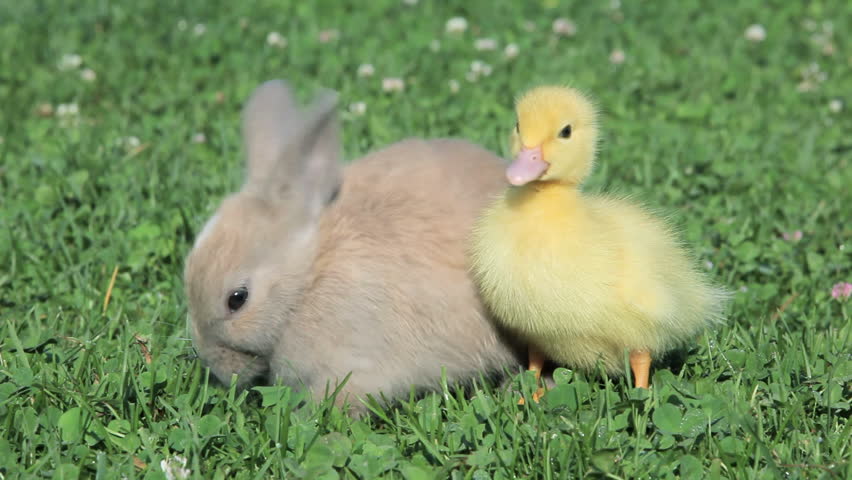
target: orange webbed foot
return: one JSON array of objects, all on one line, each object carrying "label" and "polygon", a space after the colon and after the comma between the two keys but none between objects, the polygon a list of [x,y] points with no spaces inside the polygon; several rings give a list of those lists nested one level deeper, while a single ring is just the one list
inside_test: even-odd
[{"label": "orange webbed foot", "polygon": [[650,352],[648,350],[640,349],[630,351],[630,363],[634,378],[636,388],[649,388],[649,374],[651,362]]},{"label": "orange webbed foot", "polygon": [[[528,362],[529,366],[528,370],[534,371],[535,375],[537,390],[533,393],[532,398],[535,403],[538,403],[540,399],[544,394],[544,388],[540,386],[540,376],[545,362],[545,358],[543,354],[532,346],[530,346],[528,350]],[[523,397],[518,400],[518,405],[525,405],[525,400]]]}]

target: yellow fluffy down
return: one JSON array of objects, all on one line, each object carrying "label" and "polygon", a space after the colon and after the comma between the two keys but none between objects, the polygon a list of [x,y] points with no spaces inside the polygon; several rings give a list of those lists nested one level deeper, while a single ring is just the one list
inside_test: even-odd
[{"label": "yellow fluffy down", "polygon": [[[594,166],[598,134],[597,110],[589,97],[570,87],[544,86],[532,90],[519,97],[516,107],[517,124],[511,135],[514,155],[524,149],[537,149],[548,166],[540,177],[518,187],[509,187],[479,218],[473,231],[471,251],[472,270],[484,300],[499,323],[519,335],[555,362],[589,370],[600,360],[611,374],[622,373],[624,350],[647,350],[656,357],[693,339],[706,325],[721,319],[727,293],[711,285],[696,268],[668,225],[627,200],[583,194],[580,187]],[[518,156],[526,162],[532,157]]]},{"label": "yellow fluffy down", "polygon": [[487,210],[474,228],[472,256],[473,272],[485,301],[491,308],[499,323],[523,337],[556,362],[579,368],[592,369],[599,358],[611,375],[623,372],[623,349],[649,349],[654,356],[687,342],[708,323],[721,318],[724,293],[709,285],[692,266],[688,256],[665,225],[639,208],[624,201],[597,196],[581,196],[578,190],[541,186],[536,189],[510,189]]}]

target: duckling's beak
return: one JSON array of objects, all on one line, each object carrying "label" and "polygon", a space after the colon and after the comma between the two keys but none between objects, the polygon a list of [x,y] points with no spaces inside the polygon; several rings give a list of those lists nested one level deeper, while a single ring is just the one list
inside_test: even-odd
[{"label": "duckling's beak", "polygon": [[545,173],[549,165],[543,158],[541,146],[531,148],[522,148],[514,160],[508,167],[506,171],[506,175],[509,183],[515,186],[521,186],[538,179]]}]

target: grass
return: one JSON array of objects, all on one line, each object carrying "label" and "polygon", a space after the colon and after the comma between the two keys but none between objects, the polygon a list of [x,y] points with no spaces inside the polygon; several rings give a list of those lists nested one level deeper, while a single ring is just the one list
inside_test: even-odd
[{"label": "grass", "polygon": [[[850,304],[829,295],[834,283],[850,280],[850,231],[852,44],[840,25],[852,25],[852,11],[840,1],[781,2],[622,1],[618,9],[605,2],[398,2],[296,2],[152,1],[119,2],[43,0],[0,5],[0,478],[163,478],[162,465],[178,465],[182,457],[192,478],[575,478],[852,478],[850,410]],[[243,393],[214,386],[194,358],[185,330],[186,306],[181,283],[182,262],[192,238],[225,193],[242,181],[239,111],[249,92],[264,79],[291,79],[304,99],[321,85],[341,91],[344,151],[348,159],[409,135],[465,137],[503,153],[515,94],[539,82],[570,82],[594,94],[603,108],[604,144],[589,189],[625,192],[667,211],[717,281],[736,291],[727,325],[700,338],[679,369],[655,369],[651,392],[630,389],[626,381],[558,369],[555,388],[541,405],[515,406],[515,398],[485,381],[466,393],[451,387],[353,421],[325,402],[295,410],[302,394],[271,386]],[[570,17],[578,27],[574,37],[556,37],[550,27],[558,16]],[[454,15],[466,17],[470,28],[460,35],[445,34],[445,22]],[[472,83],[464,78],[477,58],[494,70]],[[382,92],[382,77],[403,77],[403,93]],[[748,41],[743,33],[752,22],[765,26],[763,42]],[[496,38],[498,51],[476,51],[477,37]],[[376,76],[360,79],[355,73],[360,63],[374,64]],[[285,49],[265,42],[272,30],[287,38]],[[501,48],[513,41],[520,49],[518,58],[505,59]],[[324,29],[338,29],[339,37],[326,44],[317,40]],[[626,53],[623,65],[608,61],[615,48]],[[366,114],[348,112],[348,104],[365,101]],[[57,66],[66,54],[80,54],[82,65],[66,57],[67,70]],[[84,68],[96,73],[93,82],[81,78]],[[451,92],[449,79],[459,81],[460,92]],[[529,388],[528,376],[513,379]]]}]

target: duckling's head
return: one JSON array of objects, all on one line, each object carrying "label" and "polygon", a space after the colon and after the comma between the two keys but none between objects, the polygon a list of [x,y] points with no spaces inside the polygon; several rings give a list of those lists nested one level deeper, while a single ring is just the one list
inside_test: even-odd
[{"label": "duckling's head", "polygon": [[557,86],[543,86],[531,90],[520,97],[516,103],[517,122],[512,134],[512,151],[514,160],[506,171],[507,178],[512,185],[519,186],[535,181],[549,181],[578,186],[589,174],[593,166],[597,141],[597,111],[592,101],[575,89]]}]

